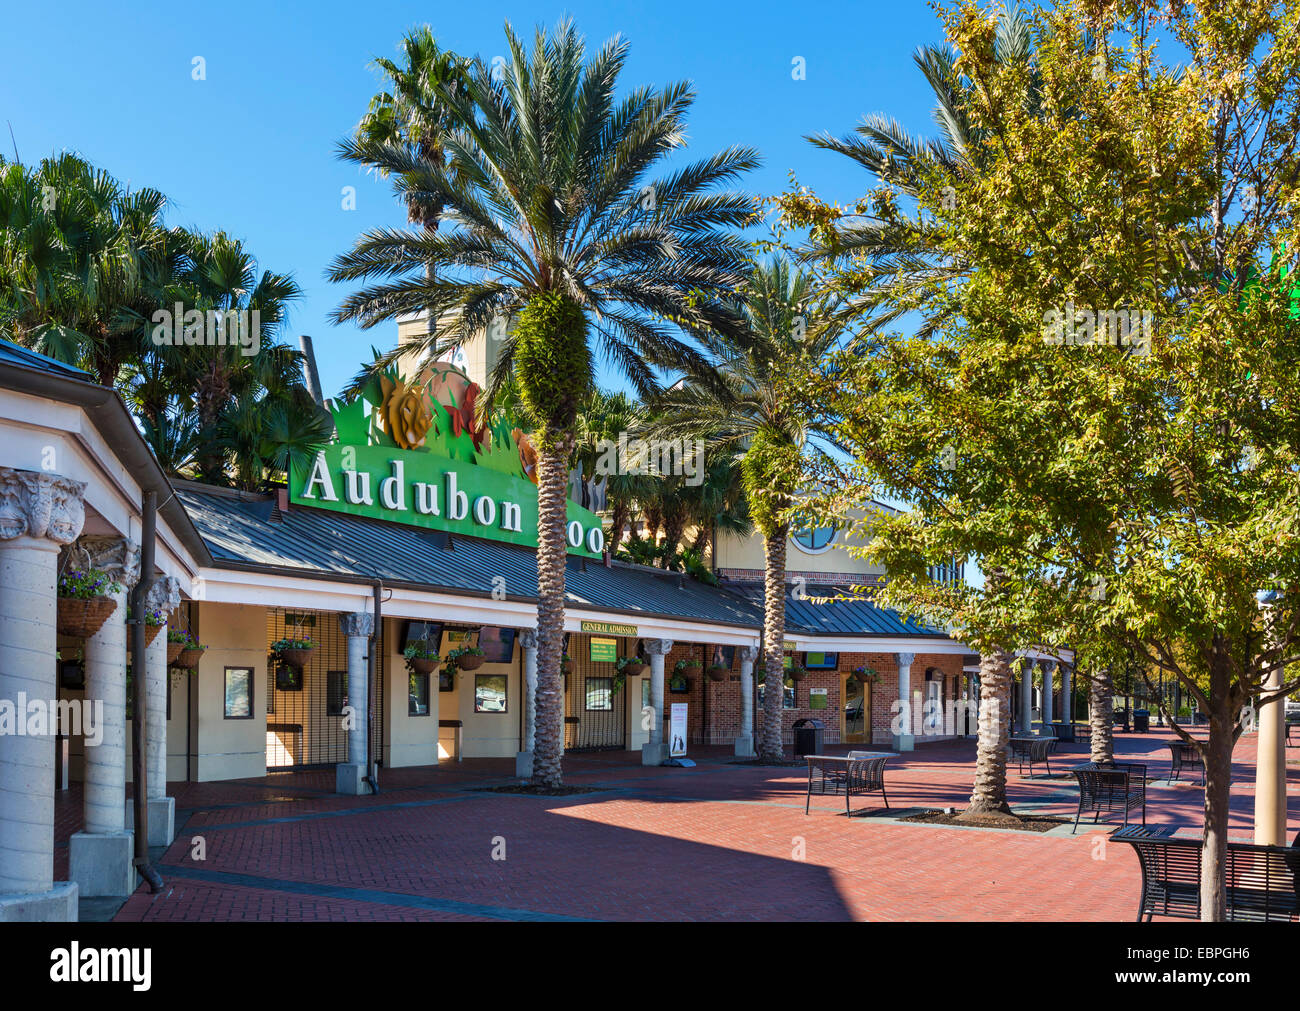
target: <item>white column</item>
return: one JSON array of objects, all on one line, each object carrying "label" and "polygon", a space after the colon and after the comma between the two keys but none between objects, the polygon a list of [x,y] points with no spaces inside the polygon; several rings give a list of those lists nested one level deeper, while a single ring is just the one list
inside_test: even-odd
[{"label": "white column", "polygon": [[[146,711],[145,742],[147,778],[148,829],[150,846],[169,846],[175,837],[175,798],[167,796],[167,705],[169,672],[166,659],[168,623],[163,622],[153,640],[146,648],[145,677]],[[180,583],[175,577],[157,577],[151,586],[143,604],[147,613],[159,613],[166,619],[180,604]],[[134,807],[129,800],[126,805],[126,824],[134,829]],[[130,649],[130,639],[128,633],[128,654]]]},{"label": "white column", "polygon": [[[1283,699],[1279,698],[1258,707],[1258,728],[1255,785],[1254,844],[1286,846],[1287,801],[1285,746],[1285,707]],[[1284,669],[1279,667],[1269,673],[1265,680],[1265,691],[1276,692],[1284,683]]]},{"label": "white column", "polygon": [[[97,568],[116,581],[120,589],[110,594],[117,605],[100,630],[84,641],[85,679],[85,700],[96,708],[96,718],[100,720],[98,745],[87,739],[84,751],[84,830],[69,837],[70,877],[78,884],[81,897],[128,895],[136,886],[132,837],[126,823],[126,722],[127,610],[129,593],[139,576],[139,545],[123,537],[84,537],[68,549],[67,566],[72,569]],[[145,677],[145,671],[135,671],[135,676]]]},{"label": "white column", "polygon": [[1021,688],[1021,732],[1027,734],[1032,731],[1032,719],[1033,677],[1036,664],[1033,659],[1026,657],[1022,661]]},{"label": "white column", "polygon": [[646,639],[644,645],[650,660],[651,674],[651,719],[649,731],[650,739],[642,748],[642,765],[660,766],[667,758],[663,740],[664,698],[664,658],[673,648],[673,641],[664,639]]},{"label": "white column", "polygon": [[520,631],[519,638],[523,662],[524,696],[524,749],[516,754],[516,777],[531,779],[536,730],[537,649],[537,633],[532,628]]},{"label": "white column", "polygon": [[349,795],[360,795],[370,792],[362,778],[370,773],[367,766],[369,723],[369,668],[368,657],[369,639],[374,630],[374,618],[368,611],[339,614],[340,630],[347,639],[348,667],[348,706],[351,711],[351,721],[348,733],[348,762],[336,765],[336,792]]},{"label": "white column", "polygon": [[895,658],[898,674],[898,699],[899,711],[895,719],[895,732],[893,736],[893,747],[899,751],[909,751],[914,749],[912,705],[910,682],[910,670],[915,658],[915,653],[895,653]]},{"label": "white column", "polygon": [[[57,476],[0,467],[0,719],[26,720],[28,701],[48,702],[56,698],[56,588],[58,547],[75,539],[84,524],[84,483]],[[0,735],[0,922],[77,921],[78,893],[75,883],[53,881],[55,740],[52,726],[42,735],[17,734],[12,726]]]},{"label": "white column", "polygon": [[[147,702],[146,747],[148,773],[147,794],[150,800],[166,797],[167,769],[167,712],[168,670],[166,661],[168,624],[164,623],[159,629],[153,641],[146,649],[146,690]],[[159,613],[166,617],[180,605],[180,583],[175,577],[159,577],[151,586],[145,601],[146,611]]]},{"label": "white column", "polygon": [[1072,679],[1073,669],[1071,664],[1062,663],[1062,718],[1064,722],[1073,724],[1073,694]]},{"label": "white column", "polygon": [[1054,720],[1053,682],[1057,664],[1051,661],[1044,661],[1042,665],[1043,689],[1043,696],[1042,719],[1045,730]]},{"label": "white column", "polygon": [[741,695],[740,732],[735,741],[734,752],[737,757],[755,757],[753,737],[753,671],[758,652],[757,646],[742,646],[738,649],[740,661],[740,681]]}]

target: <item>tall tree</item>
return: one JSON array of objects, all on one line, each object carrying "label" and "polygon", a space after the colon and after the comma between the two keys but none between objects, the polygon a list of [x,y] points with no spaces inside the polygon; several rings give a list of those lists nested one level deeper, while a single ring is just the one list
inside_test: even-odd
[{"label": "tall tree", "polygon": [[822,297],[813,287],[813,276],[778,256],[756,267],[735,309],[744,326],[717,335],[709,343],[715,359],[704,372],[687,372],[687,378],[651,401],[652,433],[667,439],[702,439],[708,447],[741,452],[740,467],[751,519],[764,542],[764,721],[759,740],[759,760],[779,761],[783,754],[781,708],[784,696],[786,553],[792,514],[808,476],[808,459],[824,455],[830,428],[824,416],[807,410],[796,395],[803,378],[822,366],[843,339],[837,321],[838,299]]},{"label": "tall tree", "polygon": [[[1103,640],[1176,679],[1209,717],[1208,740],[1173,727],[1202,753],[1206,767],[1201,895],[1203,920],[1224,918],[1224,861],[1233,745],[1243,729],[1242,708],[1296,689],[1296,681],[1265,689],[1266,679],[1300,653],[1300,606],[1292,589],[1300,578],[1300,478],[1293,431],[1300,422],[1300,296],[1278,251],[1295,249],[1300,234],[1288,183],[1300,172],[1300,52],[1295,5],[1255,4],[1242,16],[1224,20],[1198,6],[1137,3],[1118,9],[1072,0],[1035,13],[1035,66],[998,60],[995,19],[963,0],[941,15],[973,86],[964,97],[965,114],[984,136],[979,174],[930,176],[919,196],[947,250],[970,265],[965,282],[894,286],[892,304],[937,308],[943,322],[928,339],[893,340],[873,355],[846,354],[818,387],[867,476],[850,497],[885,493],[916,504],[911,512],[878,520],[871,549],[892,573],[883,598],[929,616],[959,615],[965,633],[1013,647],[1029,638],[1086,647]],[[982,601],[973,587],[937,587],[924,577],[925,565],[950,557],[979,557],[998,566],[1003,592]],[[1159,57],[1170,39],[1186,50],[1173,65]],[[1270,608],[1260,607],[1259,594],[1275,588],[1285,595]]]},{"label": "tall tree", "polygon": [[[402,62],[376,57],[374,66],[384,77],[385,89],[374,96],[352,136],[339,143],[337,151],[342,159],[363,165],[381,177],[400,177],[427,164],[447,165],[447,139],[455,121],[439,93],[440,85],[455,95],[464,85],[472,61],[440,47],[430,26],[423,25],[405,34],[400,45]],[[435,234],[447,205],[435,194],[422,189],[417,180],[407,180],[412,184],[398,187],[407,208],[408,222]],[[426,280],[431,284],[436,274],[437,262],[430,260],[425,263]]]},{"label": "tall tree", "polygon": [[[524,403],[538,420],[539,484],[537,728],[533,783],[549,789],[562,784],[562,685],[560,669],[565,599],[565,500],[578,410],[592,387],[594,350],[622,372],[642,397],[658,390],[655,368],[704,369],[705,357],[684,335],[725,328],[733,323],[718,301],[744,281],[746,246],[733,231],[749,222],[755,207],[749,196],[716,189],[759,163],[755,151],[735,147],[657,178],[650,175],[664,158],[684,145],[685,116],[695,96],[689,84],[635,88],[620,100],[615,93],[628,53],[627,42],[613,39],[588,59],[584,41],[569,21],[548,32],[539,27],[530,50],[506,25],[507,58],[498,72],[477,60],[461,84],[433,88],[447,111],[446,162],[411,152],[396,182],[401,193],[417,192],[444,208],[439,232],[385,229],[368,232],[334,262],[329,276],[338,283],[383,278],[347,297],[334,316],[369,327],[412,312],[428,312],[429,335],[403,350],[436,356],[485,330],[497,318],[514,319],[513,328],[501,334],[500,352],[482,403],[487,410],[504,379],[514,371]],[[428,263],[438,264],[436,277],[423,272]]]}]

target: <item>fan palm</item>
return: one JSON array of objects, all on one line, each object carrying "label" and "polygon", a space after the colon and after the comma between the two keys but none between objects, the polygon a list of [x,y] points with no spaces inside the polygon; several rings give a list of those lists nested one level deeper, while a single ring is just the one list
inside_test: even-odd
[{"label": "fan palm", "polygon": [[42,160],[34,170],[0,161],[0,319],[19,341],[60,360],[86,368],[104,385],[115,385],[122,367],[142,350],[135,335],[123,332],[121,319],[140,288],[142,274],[167,237],[161,221],[167,200],[156,190],[125,191],[111,176],[72,153]]},{"label": "fan palm", "polygon": [[[706,358],[682,335],[727,325],[717,299],[744,281],[745,246],[732,230],[748,222],[755,209],[750,197],[714,189],[759,163],[754,151],[736,147],[657,179],[648,176],[660,159],[684,144],[685,115],[695,96],[689,84],[635,89],[620,100],[614,95],[628,52],[626,41],[612,40],[587,60],[584,41],[569,21],[548,32],[539,28],[530,52],[506,25],[508,57],[499,75],[477,60],[460,87],[434,86],[452,125],[445,138],[447,161],[394,150],[399,189],[441,204],[448,228],[435,233],[384,229],[367,233],[332,265],[335,282],[385,278],[347,297],[334,317],[370,326],[410,313],[427,311],[431,333],[397,352],[435,354],[460,344],[500,316],[516,320],[503,339],[484,397],[485,409],[510,371],[517,373],[522,400],[540,423],[535,440],[539,450],[538,659],[534,784],[550,788],[562,783],[562,689],[560,677],[565,591],[565,494],[577,412],[592,387],[593,348],[625,375],[642,397],[658,389],[654,367],[702,368]],[[421,271],[430,262],[440,265],[436,278]]]},{"label": "fan palm", "polygon": [[665,438],[701,439],[714,450],[729,449],[741,453],[741,470],[751,518],[764,540],[764,618],[765,714],[759,745],[761,760],[778,761],[783,753],[780,709],[784,695],[785,571],[786,545],[790,529],[789,513],[807,478],[807,459],[827,454],[833,443],[825,423],[808,412],[793,393],[793,384],[820,367],[841,342],[838,300],[824,298],[813,289],[811,275],[778,257],[756,267],[736,313],[744,324],[738,331],[721,335],[711,342],[721,383],[713,381],[713,372],[691,376],[652,401],[653,433]]}]

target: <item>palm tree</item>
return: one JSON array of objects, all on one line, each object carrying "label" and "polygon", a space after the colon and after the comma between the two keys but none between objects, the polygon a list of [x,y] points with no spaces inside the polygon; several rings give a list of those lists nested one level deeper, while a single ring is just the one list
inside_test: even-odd
[{"label": "palm tree", "polygon": [[[385,76],[387,89],[374,96],[352,136],[337,145],[339,158],[364,165],[381,177],[400,176],[413,164],[447,165],[446,139],[454,122],[437,89],[440,84],[454,94],[461,90],[472,62],[440,47],[430,26],[424,25],[409,32],[401,41],[402,63],[376,57],[373,65]],[[408,222],[436,234],[446,203],[435,194],[424,191],[416,184],[399,188],[407,207]],[[431,284],[436,274],[436,262],[426,261],[426,278]]]},{"label": "palm tree", "polygon": [[760,761],[779,761],[782,756],[781,708],[784,695],[785,561],[790,525],[789,512],[806,482],[806,458],[824,454],[832,440],[828,427],[801,407],[791,385],[821,366],[844,335],[837,323],[838,301],[825,299],[814,293],[812,275],[778,258],[756,267],[737,310],[744,325],[739,331],[720,335],[711,342],[721,383],[713,381],[710,373],[692,375],[651,402],[654,432],[665,438],[703,439],[708,446],[742,453],[740,465],[751,520],[764,539],[764,721],[759,740]]},{"label": "palm tree", "polygon": [[[715,554],[715,536],[719,531],[735,537],[747,537],[753,530],[745,497],[741,459],[734,451],[705,452],[700,484],[692,486],[688,484],[685,491],[691,506],[691,522],[695,529],[692,548],[702,556],[707,552]],[[711,559],[716,567],[716,556]]]},{"label": "palm tree", "polygon": [[197,457],[197,468],[203,480],[222,485],[229,478],[220,445],[224,437],[218,428],[222,412],[228,408],[241,376],[260,366],[253,361],[267,355],[265,362],[281,352],[274,351],[270,340],[285,321],[290,304],[301,296],[301,290],[292,276],[264,270],[259,277],[257,259],[243,247],[242,242],[220,231],[211,236],[192,234],[188,283],[198,309],[226,312],[258,311],[260,318],[261,353],[249,357],[240,346],[207,346],[202,356],[185,356],[192,369],[198,420],[204,444]]},{"label": "palm tree", "polygon": [[980,666],[980,695],[976,767],[970,803],[962,815],[982,816],[1011,813],[1008,802],[1006,769],[1011,711],[1011,656],[1003,650],[995,649],[981,653]]},{"label": "palm tree", "polygon": [[[730,321],[718,300],[745,280],[745,246],[732,230],[749,222],[756,205],[745,195],[715,189],[759,163],[752,149],[732,148],[654,180],[649,174],[661,159],[684,144],[685,115],[695,96],[689,84],[636,88],[620,100],[614,93],[629,50],[625,41],[613,39],[587,60],[584,40],[567,20],[549,33],[539,27],[530,53],[507,24],[508,59],[498,76],[478,59],[455,88],[440,82],[433,89],[447,110],[446,159],[422,157],[418,150],[393,151],[398,191],[419,195],[443,208],[440,231],[380,229],[365,234],[331,266],[332,281],[382,280],[347,296],[334,317],[369,327],[409,313],[427,312],[430,334],[399,350],[434,356],[464,342],[500,315],[515,322],[504,338],[482,402],[486,411],[504,380],[514,371],[524,404],[539,422],[538,670],[533,784],[550,789],[562,784],[562,686],[560,670],[565,594],[565,492],[577,413],[592,387],[593,348],[624,375],[642,398],[658,390],[655,367],[703,370],[707,359],[683,336],[726,327]],[[424,273],[431,262],[439,267],[436,277]]]},{"label": "palm tree", "polygon": [[[979,171],[979,153],[984,139],[971,124],[964,107],[973,82],[957,70],[959,55],[951,46],[926,45],[918,49],[912,59],[936,95],[933,116],[941,139],[925,140],[910,135],[893,117],[869,113],[852,133],[840,139],[827,133],[806,138],[816,146],[848,157],[869,171],[882,185],[915,200],[938,180],[956,180]],[[821,230],[819,238],[805,253],[809,259],[830,263],[847,263],[857,279],[858,295],[844,304],[845,312],[864,317],[863,331],[884,328],[915,307],[896,296],[942,280],[956,280],[967,275],[967,266],[941,249],[941,229],[930,217],[905,215],[896,208],[890,213],[845,216],[832,228]],[[1005,63],[1033,61],[1032,19],[1027,9],[1017,6],[1004,8],[998,22],[995,57]],[[944,316],[932,311],[918,332],[928,333]],[[1031,87],[1029,102],[1036,101]]]},{"label": "palm tree", "polygon": [[72,153],[42,160],[31,172],[20,164],[0,165],[0,319],[18,341],[52,357],[87,369],[104,385],[116,385],[121,368],[141,351],[136,335],[123,330],[123,316],[138,293],[149,260],[165,245],[167,233],[161,222],[167,199],[155,190],[125,191],[111,176]]}]

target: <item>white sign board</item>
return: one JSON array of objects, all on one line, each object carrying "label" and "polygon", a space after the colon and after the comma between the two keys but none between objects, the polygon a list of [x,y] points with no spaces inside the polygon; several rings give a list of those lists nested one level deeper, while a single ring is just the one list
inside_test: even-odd
[{"label": "white sign board", "polygon": [[687,753],[687,717],[688,707],[686,703],[671,703],[669,757],[684,757]]}]

